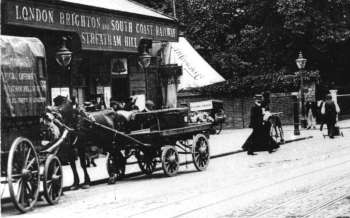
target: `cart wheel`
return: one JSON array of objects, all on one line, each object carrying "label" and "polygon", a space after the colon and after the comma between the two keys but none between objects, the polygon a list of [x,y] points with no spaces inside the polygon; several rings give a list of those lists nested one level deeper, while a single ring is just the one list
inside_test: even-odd
[{"label": "cart wheel", "polygon": [[[123,178],[125,174],[125,171],[126,161],[122,153],[119,151],[114,155],[110,153],[108,153],[107,158],[107,171],[110,177],[110,179],[114,179],[119,180]],[[109,183],[115,183],[115,181],[109,181]]]},{"label": "cart wheel", "polygon": [[158,160],[157,162],[157,157],[154,156],[150,154],[146,154],[142,151],[138,151],[136,156],[138,161],[139,169],[140,167],[141,171],[147,175],[151,175],[154,171],[156,167]]},{"label": "cart wheel", "polygon": [[219,109],[219,111],[218,112],[214,114],[215,123],[218,123],[214,126],[215,132],[216,134],[220,134],[223,128],[223,124],[225,120],[225,111],[223,109]]},{"label": "cart wheel", "polygon": [[58,203],[60,197],[62,193],[63,179],[63,175],[61,163],[57,156],[53,155],[49,155],[45,162],[44,173],[43,185],[44,189],[44,196],[48,203],[52,205]]},{"label": "cart wheel", "polygon": [[272,124],[270,128],[270,135],[274,141],[278,144],[279,143],[283,143],[284,141],[283,137],[283,133],[281,129],[280,127],[279,129],[279,127]]},{"label": "cart wheel", "polygon": [[17,209],[23,213],[24,213],[32,209],[36,202],[38,198],[40,177],[39,172],[39,160],[37,154],[33,145],[30,140],[22,137],[18,137],[12,144],[9,153],[8,161],[7,166],[7,177],[11,199]]},{"label": "cart wheel", "polygon": [[206,136],[202,134],[198,134],[194,136],[192,146],[192,154],[193,162],[195,166],[198,171],[202,171],[206,169],[209,163],[210,158],[210,154],[209,143]]},{"label": "cart wheel", "polygon": [[173,147],[175,146],[165,146],[163,149],[161,158],[162,162],[162,166],[164,173],[168,176],[173,176],[177,174],[179,167],[179,158],[177,150]]}]

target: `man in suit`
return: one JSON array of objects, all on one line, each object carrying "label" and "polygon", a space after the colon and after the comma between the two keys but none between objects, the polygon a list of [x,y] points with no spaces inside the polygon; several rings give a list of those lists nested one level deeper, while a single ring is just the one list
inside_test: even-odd
[{"label": "man in suit", "polygon": [[322,107],[321,112],[324,116],[325,122],[327,126],[328,131],[328,135],[330,138],[334,138],[335,132],[335,126],[337,119],[337,115],[340,111],[338,104],[333,101],[331,95],[327,95],[326,98],[326,100]]}]

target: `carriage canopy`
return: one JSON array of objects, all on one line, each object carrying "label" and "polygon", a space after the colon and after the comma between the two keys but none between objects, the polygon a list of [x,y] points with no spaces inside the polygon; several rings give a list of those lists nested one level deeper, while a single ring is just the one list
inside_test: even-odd
[{"label": "carriage canopy", "polygon": [[44,46],[40,40],[36,38],[6,36],[2,35],[0,38],[0,45],[1,51],[0,55],[1,73],[1,117],[8,117],[40,116],[44,111],[46,103],[45,56],[45,50]]}]

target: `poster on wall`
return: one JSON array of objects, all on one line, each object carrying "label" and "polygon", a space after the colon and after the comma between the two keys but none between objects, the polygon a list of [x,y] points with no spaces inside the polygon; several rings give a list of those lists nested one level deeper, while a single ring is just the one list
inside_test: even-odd
[{"label": "poster on wall", "polygon": [[56,88],[51,88],[51,94],[52,104],[54,104],[53,99],[60,95],[68,98],[69,100],[70,96],[69,91],[69,87],[60,87]]},{"label": "poster on wall", "polygon": [[127,59],[125,58],[113,58],[111,61],[111,74],[114,75],[127,75],[128,73],[127,63]]},{"label": "poster on wall", "polygon": [[84,93],[83,88],[73,88],[72,91],[72,96],[75,96],[76,100],[76,102],[77,102],[79,106],[83,106],[84,100]]},{"label": "poster on wall", "polygon": [[107,86],[109,87],[104,87],[103,93],[104,95],[104,100],[107,107],[107,109],[110,105],[111,93],[111,87]]},{"label": "poster on wall", "polygon": [[137,95],[133,95],[133,98],[136,99],[135,105],[139,108],[140,111],[143,111],[145,108],[146,97],[145,94],[139,94]]},{"label": "poster on wall", "polygon": [[104,87],[102,86],[97,86],[96,89],[96,94],[99,95],[103,95],[104,93]]}]

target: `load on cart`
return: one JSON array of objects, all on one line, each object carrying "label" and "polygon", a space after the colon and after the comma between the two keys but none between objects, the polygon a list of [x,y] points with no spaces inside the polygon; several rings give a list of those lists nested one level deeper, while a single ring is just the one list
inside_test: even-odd
[{"label": "load on cart", "polygon": [[[1,198],[10,197],[16,208],[21,212],[26,212],[33,208],[38,198],[39,192],[43,191],[44,196],[49,204],[53,204],[57,203],[62,193],[62,188],[63,174],[60,161],[56,155],[61,145],[66,139],[69,132],[69,129],[58,121],[49,111],[46,111],[46,82],[45,51],[44,46],[41,41],[35,38],[29,38],[8,36],[0,35],[1,61],[1,170]],[[57,128],[48,128],[52,134],[46,134],[49,138],[42,140],[41,127],[46,126],[51,126],[52,121]]]}]

